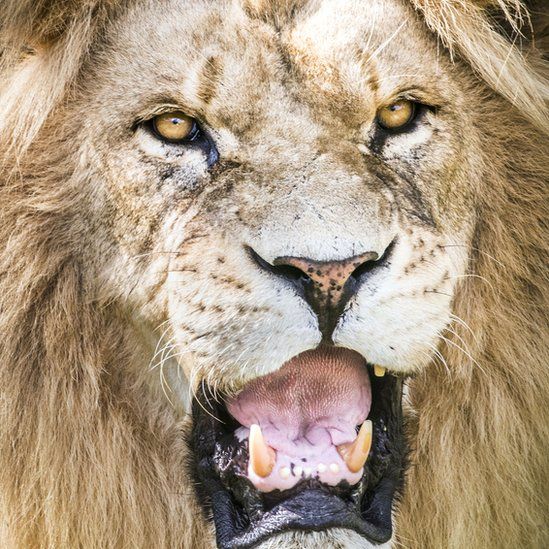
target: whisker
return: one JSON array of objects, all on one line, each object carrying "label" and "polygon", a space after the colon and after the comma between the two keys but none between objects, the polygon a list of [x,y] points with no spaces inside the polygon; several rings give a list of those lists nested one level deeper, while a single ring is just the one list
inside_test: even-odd
[{"label": "whisker", "polygon": [[469,331],[477,343],[480,343],[476,335],[466,322],[458,316],[450,312],[450,316],[451,320],[457,322]]},{"label": "whisker", "polygon": [[[209,406],[211,406],[211,405],[210,401],[206,392],[205,384],[205,380],[202,380],[201,383],[201,390],[204,397]],[[222,421],[218,418],[216,418],[219,422],[224,423],[223,421]],[[211,387],[211,384],[209,384],[209,387]]]},{"label": "whisker", "polygon": [[424,290],[424,293],[432,293],[446,296],[452,298],[453,296],[454,295],[450,294],[436,290]]},{"label": "whisker", "polygon": [[[212,414],[210,411],[205,408],[197,394],[197,385],[196,379],[200,372],[200,368],[193,368],[190,374],[189,379],[189,393],[188,397],[190,402],[196,401],[202,410],[213,419],[221,423],[225,423],[221,419]],[[200,383],[202,392],[207,401],[208,400],[204,388],[204,380],[201,380]]]},{"label": "whisker", "polygon": [[487,375],[486,371],[483,368],[472,356],[468,351],[464,349],[454,342],[447,338],[442,335],[439,335],[440,338],[448,344],[453,346],[465,354],[465,356],[471,360],[471,363],[476,365],[481,371],[484,375]]},{"label": "whisker", "polygon": [[166,319],[166,320],[160,323],[153,331],[157,331],[158,330],[170,322],[170,319]]},{"label": "whisker", "polygon": [[379,55],[396,37],[400,32],[404,26],[408,23],[408,19],[405,19],[397,28],[392,35],[391,35],[369,56],[365,62],[366,64]]},{"label": "whisker", "polygon": [[450,369],[447,362],[445,358],[437,348],[436,346],[430,343],[428,343],[428,345],[434,353],[436,357],[437,358],[441,361],[447,372],[448,373],[450,373]]},{"label": "whisker", "polygon": [[505,265],[500,261],[488,253],[473,246],[469,246],[460,244],[447,244],[445,245],[440,245],[441,248],[454,247],[463,247],[465,248],[474,250],[492,260],[498,264],[505,269]]},{"label": "whisker", "polygon": [[164,374],[163,365],[160,368],[160,379],[161,387],[166,398],[170,404],[171,406],[175,408],[175,406],[170,397],[166,389],[167,389],[171,392],[173,392],[171,388],[165,378]]},{"label": "whisker", "polygon": [[161,335],[156,345],[155,350],[149,364],[149,369],[152,370],[157,366],[151,366],[158,355],[163,353],[165,346],[171,345],[174,339],[173,337],[169,339],[166,343],[164,347],[161,347],[164,338],[166,334],[171,330],[169,326]]},{"label": "whisker", "polygon": [[460,275],[453,275],[448,278],[477,278],[487,283],[490,288],[495,294],[497,292],[496,291],[494,287],[489,280],[484,277],[480,275],[474,274],[464,274]]},{"label": "whisker", "polygon": [[[171,343],[164,346],[160,360],[160,366],[159,370],[160,378],[160,384],[163,392],[166,398],[172,407],[175,407],[168,393],[168,390],[173,393],[173,391],[170,386],[165,377],[164,372],[164,366],[167,360],[169,360],[169,354],[174,347]],[[166,350],[169,349],[169,351]]]},{"label": "whisker", "polygon": [[[467,344],[463,338],[456,332],[449,327],[447,327],[447,331],[454,335],[454,336],[458,338],[465,348],[464,352],[467,352],[467,354],[473,361],[472,357],[472,354]],[[484,369],[479,363],[475,361],[475,362],[477,366],[481,371],[484,375],[488,375]]]},{"label": "whisker", "polygon": [[[373,35],[375,29],[377,25],[377,17],[378,17],[377,13],[376,13],[374,21],[373,21],[369,31],[368,38],[366,44],[364,48],[365,51],[369,49]],[[365,62],[367,63],[369,59]]]}]

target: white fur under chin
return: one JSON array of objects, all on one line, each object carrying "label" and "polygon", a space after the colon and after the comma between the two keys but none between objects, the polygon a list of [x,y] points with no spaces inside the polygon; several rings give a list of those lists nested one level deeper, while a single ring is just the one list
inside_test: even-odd
[{"label": "white fur under chin", "polygon": [[372,544],[355,532],[344,529],[333,529],[325,532],[293,532],[279,535],[272,538],[259,546],[259,549],[390,549],[391,542],[380,545],[376,545]]}]

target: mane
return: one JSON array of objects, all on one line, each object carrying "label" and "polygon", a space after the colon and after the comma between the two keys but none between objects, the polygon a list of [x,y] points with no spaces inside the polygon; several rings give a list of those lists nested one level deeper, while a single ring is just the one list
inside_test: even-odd
[{"label": "mane", "polygon": [[548,312],[546,264],[549,208],[547,155],[541,152],[544,137],[511,116],[504,126],[497,123],[508,111],[492,112],[484,135],[497,128],[499,146],[489,137],[482,145],[487,166],[481,201],[477,208],[477,224],[469,270],[457,290],[453,306],[454,322],[446,334],[436,366],[427,369],[410,382],[411,408],[410,439],[414,444],[412,462],[407,481],[410,488],[402,503],[398,533],[403,533],[402,545],[414,547],[541,547],[547,544],[546,515],[548,494],[543,488],[549,480],[549,425],[547,419],[547,396],[549,392],[548,347]]},{"label": "mane", "polygon": [[[201,548],[205,536],[193,514],[182,430],[167,405],[150,395],[132,366],[142,360],[129,328],[117,309],[84,286],[79,258],[79,237],[73,222],[80,208],[74,189],[77,176],[71,145],[78,136],[56,131],[55,118],[77,83],[77,76],[94,43],[127,1],[59,1],[5,0],[0,7],[0,356],[1,416],[3,435],[0,439],[0,504],[6,527],[0,534],[2,546],[102,547],[135,546]],[[453,308],[456,319],[440,349],[443,364],[436,362],[410,383],[412,462],[398,516],[397,534],[405,547],[482,547],[545,546],[547,539],[546,522],[549,444],[547,342],[547,280],[544,275],[548,236],[547,155],[540,152],[549,126],[546,104],[548,88],[536,44],[527,37],[528,11],[520,2],[497,0],[498,20],[488,15],[484,5],[464,0],[409,0],[459,62],[468,64],[503,100],[479,115],[486,169],[469,272],[459,285]],[[502,19],[522,40],[509,41],[496,27]]]}]

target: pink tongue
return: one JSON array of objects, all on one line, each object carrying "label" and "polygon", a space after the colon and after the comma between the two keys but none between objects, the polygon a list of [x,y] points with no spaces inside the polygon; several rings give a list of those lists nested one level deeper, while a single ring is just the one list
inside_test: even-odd
[{"label": "pink tongue", "polygon": [[[237,434],[242,438],[247,438],[251,424],[257,424],[261,427],[266,443],[277,451],[277,466],[266,480],[249,475],[256,486],[267,491],[277,488],[286,489],[298,482],[302,474],[294,475],[294,467],[305,468],[310,476],[319,476],[326,465],[328,477],[320,479],[331,484],[337,484],[341,479],[357,482],[361,475],[352,475],[340,458],[335,446],[352,441],[357,437],[355,428],[367,418],[371,403],[371,388],[364,360],[360,355],[347,349],[325,347],[303,353],[283,365],[278,371],[253,381],[236,397],[227,403],[228,411],[247,429],[238,429]],[[281,467],[291,467],[292,474],[289,479],[278,473]],[[336,464],[331,474],[328,466]]]}]

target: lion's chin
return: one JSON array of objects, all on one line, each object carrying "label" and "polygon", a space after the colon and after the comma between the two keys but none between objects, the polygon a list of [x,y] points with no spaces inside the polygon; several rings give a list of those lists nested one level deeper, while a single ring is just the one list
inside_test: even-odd
[{"label": "lion's chin", "polygon": [[194,426],[191,443],[198,480],[197,487],[199,499],[206,510],[211,510],[216,528],[217,545],[221,549],[244,549],[258,546],[278,548],[281,539],[288,540],[311,533],[311,540],[325,535],[325,547],[336,530],[352,537],[378,545],[387,542],[392,536],[392,505],[394,496],[402,482],[405,457],[401,404],[402,380],[392,375],[381,376],[356,353],[348,350],[322,347],[295,357],[278,371],[251,382],[234,398],[214,398],[207,389],[193,405]]},{"label": "lion's chin", "polygon": [[351,530],[336,528],[320,532],[305,532],[297,531],[284,533],[275,535],[259,545],[257,549],[367,549],[389,549],[391,543],[381,544],[372,544],[365,540],[363,536]]}]

